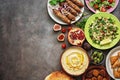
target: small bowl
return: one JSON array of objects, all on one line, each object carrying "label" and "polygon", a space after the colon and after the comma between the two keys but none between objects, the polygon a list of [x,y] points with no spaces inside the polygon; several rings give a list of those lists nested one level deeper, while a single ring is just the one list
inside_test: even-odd
[{"label": "small bowl", "polygon": [[[90,61],[89,56],[85,50],[83,48],[75,46],[73,46],[68,48],[64,51],[63,52],[60,59],[60,63],[63,70],[63,71],[72,76],[79,76],[83,74],[87,69],[89,66]],[[64,60],[65,60],[66,56],[70,55],[71,53],[75,53],[75,52],[79,53],[79,51],[81,55],[81,51],[86,57],[85,58],[86,62],[85,60],[83,65],[85,66],[83,67],[82,68],[82,72],[81,69],[77,70],[78,71],[69,70],[66,66],[66,64]]]},{"label": "small bowl", "polygon": [[105,78],[106,76],[107,80],[110,80],[110,77],[107,72],[105,67],[103,66],[89,66],[89,67],[86,71],[82,76],[82,80],[86,80],[87,73],[90,71],[94,70],[95,69],[100,70],[104,70],[105,72]]},{"label": "small bowl", "polygon": [[[91,63],[95,65],[99,65],[104,64],[105,59],[105,55],[104,54],[101,50],[95,50],[97,49],[93,50],[92,50],[90,55]],[[98,63],[95,63],[93,59],[92,60],[92,56],[95,51],[100,52],[101,52],[103,56],[102,60]]]}]

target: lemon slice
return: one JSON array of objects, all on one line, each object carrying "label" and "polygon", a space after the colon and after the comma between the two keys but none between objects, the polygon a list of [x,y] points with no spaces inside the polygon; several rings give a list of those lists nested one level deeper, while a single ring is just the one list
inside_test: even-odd
[{"label": "lemon slice", "polygon": [[113,41],[109,38],[107,39],[105,39],[100,42],[100,45],[104,45],[109,43]]}]

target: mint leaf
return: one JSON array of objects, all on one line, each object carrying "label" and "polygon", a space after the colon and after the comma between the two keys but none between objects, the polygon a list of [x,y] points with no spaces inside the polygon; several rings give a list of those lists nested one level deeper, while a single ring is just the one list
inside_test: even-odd
[{"label": "mint leaf", "polygon": [[85,25],[88,19],[89,18],[85,18],[81,21],[76,23],[75,25],[79,27],[84,30]]},{"label": "mint leaf", "polygon": [[100,0],[96,0],[96,3],[100,3],[102,1]]},{"label": "mint leaf", "polygon": [[113,7],[115,6],[115,3],[109,4],[112,8]]},{"label": "mint leaf", "polygon": [[56,5],[58,3],[57,0],[51,0],[49,3],[52,5]]},{"label": "mint leaf", "polygon": [[66,0],[51,0],[49,1],[50,5],[53,5],[54,6],[61,2],[64,2]]},{"label": "mint leaf", "polygon": [[64,2],[66,0],[59,0],[59,2]]},{"label": "mint leaf", "polygon": [[92,7],[94,6],[94,1],[92,1],[88,4]]},{"label": "mint leaf", "polygon": [[103,7],[102,6],[102,4],[99,4],[99,8]]},{"label": "mint leaf", "polygon": [[105,5],[109,5],[109,2],[108,1],[104,1],[103,4]]}]

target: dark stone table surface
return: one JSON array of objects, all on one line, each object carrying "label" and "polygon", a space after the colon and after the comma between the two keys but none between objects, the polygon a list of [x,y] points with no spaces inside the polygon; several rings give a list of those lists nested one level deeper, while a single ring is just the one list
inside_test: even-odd
[{"label": "dark stone table surface", "polygon": [[[52,30],[52,28],[55,23],[49,16],[47,10],[47,5],[46,7],[47,1],[48,0],[0,0],[0,80],[44,80],[45,77],[50,73],[57,70],[61,70],[61,67],[59,63],[61,52],[62,54],[63,49],[61,49],[61,43],[58,42],[56,38],[59,33],[60,32],[56,33]],[[112,14],[113,14],[118,17],[119,21],[120,19],[120,2],[118,6],[115,10]],[[85,7],[85,12],[89,13],[89,16],[94,13],[90,12],[87,7]],[[107,51],[104,51],[107,56],[108,51],[110,50],[105,50]],[[71,46],[70,45],[66,40],[67,46]],[[116,46],[117,46],[120,44],[118,43]],[[79,80],[80,80],[79,76],[78,79]]]}]

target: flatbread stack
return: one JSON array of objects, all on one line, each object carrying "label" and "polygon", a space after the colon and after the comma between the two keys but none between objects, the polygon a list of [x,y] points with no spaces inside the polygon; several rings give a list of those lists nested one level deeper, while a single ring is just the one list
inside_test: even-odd
[{"label": "flatbread stack", "polygon": [[120,52],[117,52],[119,53],[115,56],[111,56],[110,59],[111,64],[113,71],[114,77],[116,78],[120,78]]}]

